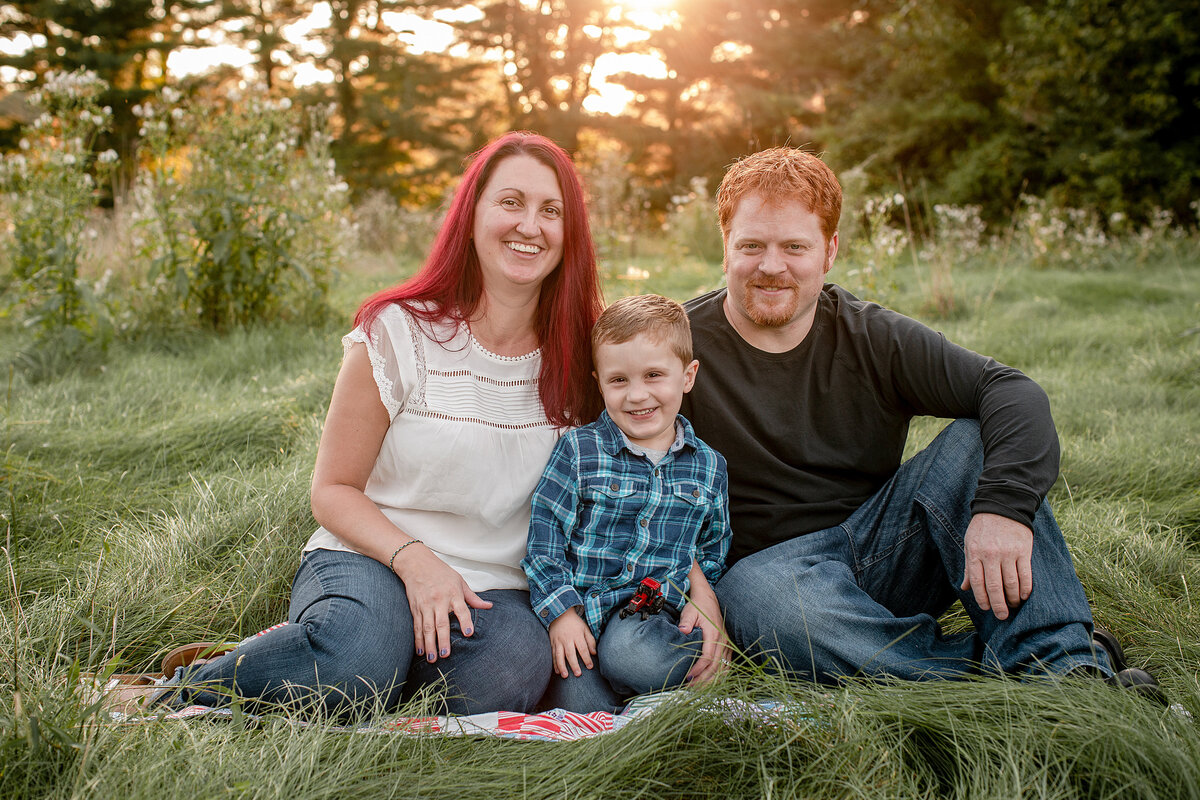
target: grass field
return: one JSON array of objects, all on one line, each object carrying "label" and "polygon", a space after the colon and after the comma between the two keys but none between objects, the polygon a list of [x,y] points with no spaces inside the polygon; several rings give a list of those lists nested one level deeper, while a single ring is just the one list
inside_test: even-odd
[{"label": "grass field", "polygon": [[[323,797],[562,798],[825,797],[1115,798],[1200,797],[1200,735],[1193,721],[1101,685],[981,681],[925,684],[850,684],[831,693],[745,670],[616,734],[566,745],[340,734],[320,723],[302,730],[277,714],[261,726],[204,722],[107,727],[70,688],[73,669],[148,669],[177,642],[245,636],[282,618],[298,551],[313,527],[306,496],[317,440],[340,356],[339,338],[358,298],[395,276],[376,270],[346,278],[335,295],[342,319],[316,328],[293,324],[240,330],[223,336],[184,332],[125,341],[74,362],[30,347],[22,330],[0,328],[0,352],[15,354],[3,377],[0,515],[4,538],[0,606],[0,798]],[[1050,393],[1063,447],[1062,477],[1050,495],[1098,620],[1120,635],[1132,663],[1154,671],[1174,702],[1200,718],[1200,243],[1193,238],[1143,257],[1108,257],[1100,267],[1034,270],[1015,257],[980,258],[953,271],[953,309],[929,318],[929,277],[910,266],[891,275],[884,299],[964,344],[1031,373]],[[693,261],[670,269],[646,256],[644,281],[619,279],[624,265],[609,266],[609,295],[658,290],[680,299],[720,284],[719,268]],[[702,707],[715,696],[774,697],[795,705],[775,723],[729,720]],[[931,439],[939,423],[923,420],[914,427],[910,450]]]}]

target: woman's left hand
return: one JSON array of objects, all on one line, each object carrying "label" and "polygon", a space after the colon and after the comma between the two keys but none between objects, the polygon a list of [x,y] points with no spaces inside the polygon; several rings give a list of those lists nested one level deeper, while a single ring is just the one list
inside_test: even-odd
[{"label": "woman's left hand", "polygon": [[404,552],[409,557],[396,561],[395,570],[404,584],[412,615],[416,653],[431,663],[450,654],[450,614],[455,615],[463,636],[470,636],[474,633],[470,608],[487,609],[492,607],[492,603],[481,598],[471,590],[459,573],[447,565],[423,544],[415,544]]}]

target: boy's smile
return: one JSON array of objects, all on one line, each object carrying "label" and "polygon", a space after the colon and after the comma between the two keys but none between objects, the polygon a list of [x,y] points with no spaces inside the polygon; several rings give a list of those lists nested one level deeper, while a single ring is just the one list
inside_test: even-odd
[{"label": "boy's smile", "polygon": [[647,333],[642,333],[625,342],[600,344],[595,351],[596,378],[607,410],[614,422],[635,445],[652,450],[668,450],[675,439],[675,422],[684,394],[692,388],[699,363],[694,360],[687,365],[675,354],[669,344]]}]

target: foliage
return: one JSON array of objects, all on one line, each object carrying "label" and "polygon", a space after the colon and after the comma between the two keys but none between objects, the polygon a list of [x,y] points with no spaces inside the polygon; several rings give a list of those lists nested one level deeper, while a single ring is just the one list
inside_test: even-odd
[{"label": "foliage", "polygon": [[137,123],[129,110],[167,80],[167,56],[193,37],[194,30],[216,21],[224,5],[204,0],[18,0],[5,4],[5,13],[0,16],[0,36],[27,35],[33,45],[23,52],[6,50],[0,54],[0,64],[16,69],[21,83],[38,86],[49,72],[61,73],[83,68],[98,76],[107,86],[99,102],[112,109],[112,132],[102,140],[101,147],[115,149],[123,158],[133,151]]},{"label": "foliage", "polygon": [[1121,212],[1145,222],[1155,207],[1164,207],[1178,218],[1187,212],[1187,204],[1200,190],[1200,146],[1195,135],[1200,126],[1200,31],[1186,22],[1197,10],[1191,0],[1156,0],[1131,4],[1114,4],[1098,0],[1051,0],[1015,6],[1009,30],[1010,54],[990,67],[1006,88],[1003,107],[1007,115],[1021,122],[1019,130],[1037,167],[1027,191],[1045,196],[1056,205],[1092,208],[1104,214]]},{"label": "foliage", "polygon": [[436,234],[440,218],[430,211],[403,206],[384,190],[378,189],[366,193],[353,207],[351,212],[353,233],[359,250],[369,254],[392,255],[401,255],[408,259],[422,261]]},{"label": "foliage", "polygon": [[904,218],[906,199],[904,195],[896,194],[865,198],[858,209],[846,207],[844,216],[849,217],[850,225],[844,225],[858,234],[839,241],[840,259],[851,264],[841,270],[842,282],[866,299],[885,304],[893,288],[894,273],[898,265],[908,257],[912,243]]},{"label": "foliage", "polygon": [[28,325],[35,326],[44,334],[94,337],[103,329],[105,309],[95,296],[94,285],[81,272],[81,260],[91,215],[98,203],[98,186],[103,184],[115,163],[117,154],[110,150],[93,157],[92,143],[111,123],[111,109],[98,103],[108,86],[92,74],[82,70],[71,73],[50,73],[43,88],[32,95],[31,101],[43,112],[27,131],[17,152],[5,155],[0,170],[0,190],[3,194],[9,230],[0,232],[7,241],[4,250],[8,262],[0,276],[6,304]]},{"label": "foliage", "polygon": [[592,91],[590,76],[598,57],[616,48],[614,29],[615,25],[608,4],[599,0],[547,0],[534,4],[519,0],[485,0],[474,4],[480,13],[477,18],[458,21],[455,25],[462,38],[478,56],[498,60],[503,88],[504,118],[510,127],[535,130],[553,139],[570,152],[576,149],[579,129],[586,124],[583,104]]},{"label": "foliage", "polygon": [[1103,217],[1119,212],[1144,222],[1156,207],[1166,207],[1179,217],[1200,184],[1200,151],[1193,133],[1200,121],[1200,35],[1182,22],[1190,3],[1172,0],[1135,4],[1054,0],[1045,3],[961,2],[945,0],[927,3],[882,3],[853,26],[845,26],[838,51],[842,60],[838,78],[825,88],[827,109],[818,131],[839,167],[863,167],[875,189],[906,183],[927,185],[932,202],[981,205],[986,219],[996,222],[1010,215],[1022,193],[1045,198],[1057,206],[1093,209]]},{"label": "foliage", "polygon": [[715,199],[709,192],[706,179],[697,176],[690,181],[689,191],[672,197],[664,228],[680,255],[697,257],[710,263],[722,261],[724,243],[717,219]]},{"label": "foliage", "polygon": [[635,180],[626,149],[613,139],[587,134],[583,139],[581,149],[575,158],[587,195],[590,229],[596,244],[598,260],[603,265],[637,257],[639,244],[644,233],[655,226],[656,216],[651,209],[648,194],[643,186]]},{"label": "foliage", "polygon": [[297,23],[313,11],[312,0],[223,0],[222,7],[223,34],[233,42],[241,43],[245,48],[256,55],[257,76],[268,91],[274,90],[278,83],[278,73],[283,66],[303,57],[302,50],[286,35],[288,27]]},{"label": "foliage", "polygon": [[[332,151],[356,197],[372,189],[384,189],[406,205],[434,205],[458,169],[458,159],[501,131],[516,127],[538,129],[574,152],[596,134],[618,140],[630,161],[629,175],[658,214],[698,176],[714,187],[731,160],[764,147],[788,144],[824,151],[837,170],[862,172],[867,193],[888,194],[921,185],[927,205],[978,206],[988,225],[1003,226],[1026,195],[1095,212],[1103,225],[1116,212],[1143,226],[1159,207],[1181,220],[1200,185],[1200,31],[1188,24],[1194,0],[1151,0],[1136,4],[1091,0],[928,0],[698,0],[645,7],[585,0],[487,0],[467,5],[436,0],[335,0],[327,7],[310,0],[111,0],[21,0],[0,15],[0,36],[31,35],[29,50],[0,53],[0,64],[17,68],[15,83],[36,87],[47,70],[87,65],[113,87],[101,102],[114,108],[113,133],[98,145],[117,149],[129,179],[138,124],[128,109],[167,82],[166,57],[182,47],[222,38],[255,52],[254,64],[188,80],[209,86],[251,77],[302,104],[335,104]],[[630,105],[618,117],[587,110],[614,54],[641,56],[648,75],[626,60],[625,72],[609,78],[631,91]],[[411,13],[454,26],[456,42],[441,52],[426,49]],[[319,70],[331,80],[300,85],[301,66]],[[302,33],[291,22],[303,17],[315,26]]]},{"label": "foliage", "polygon": [[347,184],[338,179],[329,150],[330,140],[319,112],[304,113],[285,99],[277,101],[258,96],[231,97],[221,114],[201,106],[177,105],[179,94],[165,91],[161,103],[139,105],[147,164],[135,188],[134,201],[142,230],[141,255],[149,261],[156,289],[176,299],[175,306],[209,327],[221,328],[279,316],[322,314],[330,279],[343,257]]},{"label": "foliage", "polygon": [[414,48],[410,31],[399,21],[401,12],[411,12],[418,4],[408,0],[333,0],[328,24],[310,33],[308,45],[313,63],[335,74],[333,83],[311,87],[305,94],[306,102],[336,103],[338,136],[331,146],[341,172],[359,194],[381,188],[410,204],[434,203],[446,182],[446,172],[458,175],[459,159],[477,133],[472,105],[468,100],[479,66],[470,59]]}]

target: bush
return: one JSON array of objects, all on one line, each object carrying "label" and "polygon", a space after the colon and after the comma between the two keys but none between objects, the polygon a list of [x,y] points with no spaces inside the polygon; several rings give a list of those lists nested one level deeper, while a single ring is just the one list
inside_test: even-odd
[{"label": "bush", "polygon": [[5,224],[0,230],[7,267],[0,282],[5,306],[28,326],[36,327],[43,338],[52,335],[78,340],[96,337],[105,327],[105,311],[95,297],[94,287],[80,271],[89,217],[100,201],[97,187],[105,182],[117,160],[116,153],[110,150],[94,156],[91,148],[97,136],[111,125],[112,109],[99,106],[98,100],[108,85],[90,72],[81,70],[70,73],[49,73],[42,88],[31,95],[31,102],[43,112],[21,139],[19,151],[5,155],[0,163],[0,189],[5,199]]},{"label": "bush", "polygon": [[158,102],[141,105],[134,111],[142,120],[142,152],[146,165],[137,180],[134,192],[135,218],[141,230],[138,252],[148,264],[152,291],[167,298],[166,306],[208,327],[219,329],[260,320],[297,315],[323,315],[330,281],[342,261],[349,234],[347,218],[347,185],[335,174],[323,112],[304,114],[285,99],[276,101],[263,97],[230,98],[222,110],[179,104],[179,94],[166,89]]},{"label": "bush", "polygon": [[718,223],[715,201],[708,191],[706,179],[699,177],[691,180],[687,194],[672,196],[665,227],[672,243],[686,255],[693,255],[709,263],[721,263],[723,255],[723,239]]}]

